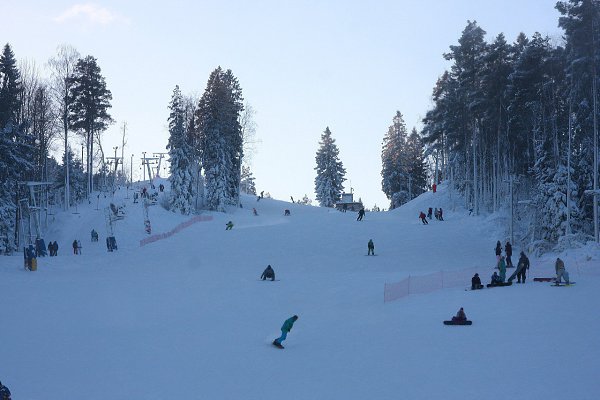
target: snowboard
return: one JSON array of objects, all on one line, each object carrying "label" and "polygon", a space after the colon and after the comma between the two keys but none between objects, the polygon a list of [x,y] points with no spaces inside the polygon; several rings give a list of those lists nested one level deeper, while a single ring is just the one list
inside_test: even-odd
[{"label": "snowboard", "polygon": [[475,288],[469,287],[471,288],[466,288],[465,291],[467,291],[480,290],[485,288],[486,287],[482,285],[480,288]]},{"label": "snowboard", "polygon": [[509,286],[512,285],[512,282],[502,282],[504,283],[488,284],[486,285],[488,288],[495,287]]},{"label": "snowboard", "polygon": [[[267,281],[272,282],[272,280],[269,278],[265,280],[259,278],[258,280],[261,281]],[[280,279],[275,279],[274,281],[280,281]]]},{"label": "snowboard", "polygon": [[555,283],[549,286],[571,286],[575,284],[577,282],[569,282],[569,284],[563,283]]},{"label": "snowboard", "polygon": [[544,277],[542,278],[533,278],[533,281],[536,282],[554,282],[556,278],[552,277],[553,278],[548,278]]},{"label": "snowboard", "polygon": [[472,321],[469,320],[465,321],[453,321],[449,320],[451,321],[443,321],[444,325],[472,325]]},{"label": "snowboard", "polygon": [[364,256],[378,256],[374,254],[371,255],[368,254]]},{"label": "snowboard", "polygon": [[284,347],[279,343],[278,343],[274,340],[272,344],[274,344],[272,345],[280,349],[284,349]]}]

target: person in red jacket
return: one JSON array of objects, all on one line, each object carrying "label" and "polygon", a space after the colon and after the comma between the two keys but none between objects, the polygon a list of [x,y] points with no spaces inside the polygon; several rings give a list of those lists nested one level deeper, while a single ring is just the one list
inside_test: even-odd
[{"label": "person in red jacket", "polygon": [[425,223],[427,226],[428,222],[426,218],[426,215],[421,211],[419,215],[419,217],[422,221],[424,225]]}]

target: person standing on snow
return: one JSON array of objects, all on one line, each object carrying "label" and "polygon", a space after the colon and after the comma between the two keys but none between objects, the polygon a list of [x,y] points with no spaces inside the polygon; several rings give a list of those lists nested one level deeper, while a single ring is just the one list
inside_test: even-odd
[{"label": "person standing on snow", "polygon": [[559,258],[558,257],[555,264],[556,276],[556,283],[559,284],[561,283],[561,278],[565,280],[566,284],[570,283],[569,279],[569,275],[565,268],[564,262]]},{"label": "person standing on snow", "polygon": [[74,240],[72,244],[74,254],[77,255],[78,253],[78,248],[79,248],[77,240]]},{"label": "person standing on snow", "polygon": [[505,282],[506,278],[506,265],[504,256],[500,256],[500,259],[498,263],[497,267],[499,270],[499,274],[501,281],[501,282]]},{"label": "person standing on snow", "polygon": [[371,238],[368,243],[368,255],[374,255],[374,244]]},{"label": "person standing on snow", "polygon": [[530,266],[530,263],[528,258],[523,251],[521,251],[520,256],[518,263],[517,270],[517,275],[518,283],[525,283],[526,275],[526,270],[528,270]]},{"label": "person standing on snow", "polygon": [[295,315],[285,321],[281,328],[281,332],[282,332],[281,336],[273,341],[274,345],[280,348],[283,348],[281,342],[285,340],[287,336],[287,335],[291,330],[298,317],[299,316]]},{"label": "person standing on snow", "polygon": [[499,261],[502,251],[502,246],[500,242],[501,241],[497,241],[496,248],[495,247],[495,252],[497,260],[498,261]]},{"label": "person standing on snow", "polygon": [[507,267],[513,267],[512,260],[511,261],[512,251],[512,246],[508,240],[505,245],[505,249],[506,257]]},{"label": "person standing on snow", "polygon": [[427,218],[431,219],[432,217],[433,210],[430,206],[428,209],[428,211]]},{"label": "person standing on snow", "polygon": [[442,217],[443,211],[441,207],[440,206],[438,213],[438,219],[441,221],[443,221],[443,215]]}]

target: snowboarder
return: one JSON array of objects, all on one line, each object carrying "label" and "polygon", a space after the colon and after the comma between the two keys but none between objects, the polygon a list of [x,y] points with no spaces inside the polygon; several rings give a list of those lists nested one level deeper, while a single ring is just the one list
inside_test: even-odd
[{"label": "snowboarder", "polygon": [[528,258],[523,251],[521,251],[520,256],[518,263],[517,270],[517,275],[518,283],[525,283],[526,275],[526,270],[528,270],[530,266],[530,263]]},{"label": "snowboarder", "polygon": [[362,221],[363,218],[365,214],[365,212],[364,208],[361,208],[358,213],[357,221]]},{"label": "snowboarder", "polygon": [[258,216],[258,214],[256,208],[253,208],[253,214],[254,216]]},{"label": "snowboarder", "polygon": [[431,219],[432,217],[433,210],[430,206],[428,209],[428,211],[427,218]]},{"label": "snowboarder", "polygon": [[513,267],[512,260],[511,261],[512,251],[512,246],[508,240],[505,245],[505,249],[506,257],[507,267]]},{"label": "snowboarder", "polygon": [[284,348],[281,344],[281,342],[285,340],[287,336],[287,335],[291,330],[298,317],[299,316],[295,315],[285,321],[281,328],[281,332],[282,332],[281,336],[273,341],[273,344],[278,347],[283,349]]},{"label": "snowboarder", "polygon": [[263,272],[261,276],[261,278],[262,280],[271,279],[271,281],[275,281],[275,275],[274,271],[270,265],[268,265],[266,269]]},{"label": "snowboarder", "polygon": [[453,322],[463,322],[467,321],[467,318],[463,308],[462,306],[457,313],[456,316],[453,316],[452,319]]},{"label": "snowboarder", "polygon": [[500,256],[502,252],[502,247],[500,241],[497,241],[496,248],[495,247],[495,252],[497,260],[499,260]]},{"label": "snowboarder", "polygon": [[569,279],[569,275],[565,268],[564,262],[559,258],[558,257],[555,264],[556,276],[556,284],[560,284],[561,283],[561,279],[564,279],[566,284],[570,283]]},{"label": "snowboarder", "polygon": [[426,215],[421,211],[419,215],[419,217],[421,220],[423,224],[427,225],[428,223],[427,218],[426,220]]},{"label": "snowboarder", "polygon": [[503,282],[500,277],[497,273],[495,270],[491,278],[491,285],[497,285]]},{"label": "snowboarder", "polygon": [[368,255],[374,255],[374,244],[371,238],[368,243]]},{"label": "snowboarder", "polygon": [[500,260],[498,262],[497,267],[499,270],[499,274],[501,281],[501,282],[505,282],[506,278],[506,265],[504,256],[500,256]]},{"label": "snowboarder", "polygon": [[98,233],[94,230],[96,229],[92,229],[91,234],[91,241],[93,242],[97,242],[98,240]]},{"label": "snowboarder", "polygon": [[472,278],[472,283],[471,290],[473,290],[482,289],[483,287],[482,283],[481,285],[481,280],[477,272]]},{"label": "snowboarder", "polygon": [[79,248],[77,240],[74,240],[72,244],[74,255],[77,255],[78,254],[78,250]]},{"label": "snowboarder", "polygon": [[228,221],[228,223],[226,225],[226,230],[232,230],[232,229],[234,225],[232,222],[233,221]]},{"label": "snowboarder", "polygon": [[443,211],[441,207],[440,206],[438,213],[438,220],[443,221],[444,221],[443,218]]},{"label": "snowboarder", "polygon": [[11,400],[11,393],[9,389],[0,382],[0,400]]},{"label": "snowboarder", "polygon": [[284,212],[284,216],[290,216],[291,214],[289,209],[285,209]]}]

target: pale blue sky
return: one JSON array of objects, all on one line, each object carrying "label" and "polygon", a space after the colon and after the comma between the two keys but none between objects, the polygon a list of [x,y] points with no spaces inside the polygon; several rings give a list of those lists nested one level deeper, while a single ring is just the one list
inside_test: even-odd
[{"label": "pale blue sky", "polygon": [[381,141],[397,109],[403,113],[408,129],[417,126],[431,105],[430,97],[433,86],[448,64],[442,56],[458,39],[468,20],[476,20],[491,39],[502,31],[511,43],[522,30],[529,36],[537,31],[560,40],[561,32],[557,26],[558,14],[552,0],[356,1],[101,1],[96,2],[5,0],[1,4],[0,44],[10,43],[18,59],[34,60],[40,68],[54,54],[59,44],[71,44],[82,54],[96,57],[113,95],[112,117],[117,121],[105,134],[105,150],[120,143],[119,128],[125,120],[128,124],[127,167],[131,154],[135,153],[134,178],[138,178],[141,152],[165,151],[168,135],[166,127],[167,106],[176,83],[184,93],[203,93],[209,73],[219,65],[231,69],[240,82],[245,99],[256,109],[257,136],[261,141],[251,164],[259,190],[265,190],[280,199],[299,198],[305,194],[314,199],[315,156],[321,132],[329,125],[340,150],[340,156],[356,194],[370,208],[374,203],[387,208],[388,202],[381,190]]}]

